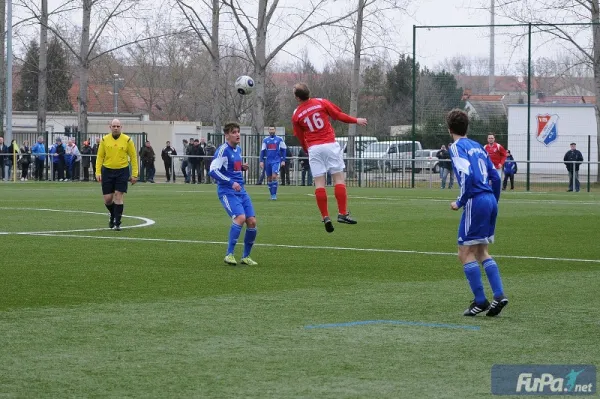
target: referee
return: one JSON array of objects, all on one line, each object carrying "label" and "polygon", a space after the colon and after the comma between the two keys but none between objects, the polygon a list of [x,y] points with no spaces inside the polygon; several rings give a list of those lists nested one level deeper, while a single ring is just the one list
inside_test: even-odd
[{"label": "referee", "polygon": [[[138,172],[138,162],[136,150],[133,142],[130,137],[121,132],[122,125],[118,119],[113,119],[110,125],[111,133],[106,135],[101,139],[98,150],[96,162],[96,179],[101,183],[105,206],[109,210],[110,214],[109,227],[117,231],[121,230],[120,226],[124,207],[123,198],[123,194],[127,192],[128,184],[130,180],[132,185],[136,183]],[[130,162],[132,174],[131,178],[129,168]]]}]

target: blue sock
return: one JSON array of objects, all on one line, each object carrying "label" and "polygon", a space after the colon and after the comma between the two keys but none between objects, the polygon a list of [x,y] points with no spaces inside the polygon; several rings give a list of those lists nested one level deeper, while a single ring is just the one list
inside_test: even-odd
[{"label": "blue sock", "polygon": [[273,182],[268,182],[267,184],[268,186],[270,195],[273,195]]},{"label": "blue sock", "polygon": [[242,226],[232,223],[230,228],[228,244],[227,254],[233,254],[234,252],[235,245],[236,245],[242,230]]},{"label": "blue sock", "polygon": [[464,271],[470,286],[475,298],[475,302],[478,304],[483,304],[486,300],[481,274],[478,262],[474,261],[463,265]]},{"label": "blue sock", "polygon": [[273,190],[272,194],[275,195],[277,194],[278,186],[279,185],[278,181],[274,181],[273,184]]},{"label": "blue sock", "polygon": [[503,286],[498,267],[494,259],[490,257],[483,262],[484,269],[493,292],[494,297],[503,296]]},{"label": "blue sock", "polygon": [[251,251],[254,244],[257,233],[257,229],[255,228],[247,228],[245,233],[244,240],[244,246],[243,255],[242,257],[244,258],[249,256]]}]

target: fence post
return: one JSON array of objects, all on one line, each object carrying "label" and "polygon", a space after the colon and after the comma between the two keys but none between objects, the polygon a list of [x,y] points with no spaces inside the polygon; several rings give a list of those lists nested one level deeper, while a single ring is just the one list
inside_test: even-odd
[{"label": "fence post", "polygon": [[591,162],[590,164],[591,158],[591,135],[588,135],[588,149],[587,158],[588,162],[587,167],[588,165],[587,178],[587,192],[589,193],[591,190],[591,182],[590,178],[591,170]]},{"label": "fence post", "polygon": [[530,165],[531,157],[531,72],[532,64],[531,66],[532,50],[532,25],[530,22],[528,25],[528,76],[527,99],[527,163],[526,186],[526,191],[530,191],[530,177],[531,169]]}]

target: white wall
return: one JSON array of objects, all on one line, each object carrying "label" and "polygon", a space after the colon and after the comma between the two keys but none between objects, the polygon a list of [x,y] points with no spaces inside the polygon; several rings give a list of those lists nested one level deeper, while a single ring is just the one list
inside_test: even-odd
[{"label": "white wall", "polygon": [[[541,105],[531,105],[530,112],[530,156],[532,173],[555,173],[559,170],[567,171],[563,164],[547,164],[535,163],[535,161],[562,161],[566,152],[570,149],[569,143],[576,142],[578,150],[582,152],[585,161],[598,162],[597,131],[594,106],[590,104],[555,104]],[[517,162],[527,160],[527,105],[508,105],[508,147]],[[557,138],[553,143],[546,145],[537,140],[538,126],[538,120],[537,115],[558,115],[557,126]],[[591,136],[591,156],[588,160],[588,136]],[[597,165],[592,165],[591,174],[597,174]],[[523,163],[519,165],[519,170],[525,171],[527,165]],[[587,171],[587,166],[582,164],[582,170]]]}]

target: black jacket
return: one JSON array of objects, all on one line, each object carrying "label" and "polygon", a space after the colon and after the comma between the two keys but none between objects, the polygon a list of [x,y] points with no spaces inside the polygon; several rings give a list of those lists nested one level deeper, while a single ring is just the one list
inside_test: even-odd
[{"label": "black jacket", "polygon": [[171,164],[172,160],[171,155],[177,155],[177,153],[175,149],[171,146],[167,147],[165,147],[161,152],[161,157],[165,164]]},{"label": "black jacket", "polygon": [[9,163],[9,156],[6,154],[10,154],[10,152],[8,146],[5,145],[7,144],[4,144],[0,146],[0,167],[1,167]]},{"label": "black jacket", "polygon": [[[575,166],[575,171],[579,171],[580,165],[583,160],[584,160],[581,152],[580,151],[575,149],[576,150],[570,150],[565,154],[564,159],[565,164],[568,171],[571,172],[573,171],[573,166]],[[572,162],[576,162],[575,164]]]},{"label": "black jacket", "polygon": [[446,161],[439,162],[439,166],[446,169],[452,169],[452,163],[449,161],[451,158],[448,150],[441,150],[436,153],[436,157],[440,160],[444,160]]},{"label": "black jacket", "polygon": [[[192,146],[189,146],[187,151],[187,155],[198,156],[205,156],[205,154],[204,150],[200,145],[196,146],[194,145],[190,145]],[[202,160],[202,158],[194,157],[190,157],[189,159],[189,163],[195,165],[200,165]]]},{"label": "black jacket", "polygon": [[301,148],[298,153],[298,157],[300,160],[300,164],[301,168],[305,170],[309,170],[310,169],[309,160],[308,160],[306,152]]}]

